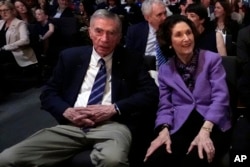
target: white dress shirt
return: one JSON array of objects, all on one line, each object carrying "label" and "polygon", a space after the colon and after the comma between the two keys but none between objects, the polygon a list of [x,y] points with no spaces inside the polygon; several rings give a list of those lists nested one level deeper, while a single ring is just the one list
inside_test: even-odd
[{"label": "white dress shirt", "polygon": [[156,55],[155,43],[156,45],[156,31],[149,23],[149,32],[147,42],[145,53],[146,57],[147,55],[154,56]]},{"label": "white dress shirt", "polygon": [[[100,63],[98,63],[101,56],[98,55],[94,48],[93,47],[93,51],[91,57],[90,63],[87,71],[85,76],[79,93],[76,101],[74,105],[74,107],[86,107],[95,79],[100,67]],[[112,58],[112,54],[114,53],[111,53],[111,54],[103,58],[105,61],[106,68],[107,72],[107,78],[104,95],[101,104],[106,105],[112,104],[111,101],[111,76]]]}]

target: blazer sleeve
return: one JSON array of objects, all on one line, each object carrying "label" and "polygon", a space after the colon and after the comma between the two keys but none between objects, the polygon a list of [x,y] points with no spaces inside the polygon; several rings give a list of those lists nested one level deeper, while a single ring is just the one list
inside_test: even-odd
[{"label": "blazer sleeve", "polygon": [[229,93],[226,81],[226,74],[222,64],[222,60],[220,56],[219,55],[215,56],[212,56],[206,55],[210,57],[211,62],[207,69],[208,71],[208,79],[211,86],[211,105],[210,103],[208,109],[204,115],[204,119],[212,122],[218,125],[222,125],[225,120],[229,118]]},{"label": "blazer sleeve", "polygon": [[[10,37],[6,37],[10,39],[9,40],[7,39],[7,43],[4,47],[5,50],[13,50],[17,49],[22,46],[28,45],[30,41],[29,40],[29,34],[27,26],[23,21],[19,21],[16,26],[9,29],[8,30],[6,35]],[[16,39],[17,37],[17,41]]]}]

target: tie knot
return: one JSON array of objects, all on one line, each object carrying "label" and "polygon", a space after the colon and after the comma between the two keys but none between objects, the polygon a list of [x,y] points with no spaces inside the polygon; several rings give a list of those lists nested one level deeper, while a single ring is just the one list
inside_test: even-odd
[{"label": "tie knot", "polygon": [[101,58],[100,60],[99,58],[99,64],[100,62],[101,66],[105,66],[105,60]]}]

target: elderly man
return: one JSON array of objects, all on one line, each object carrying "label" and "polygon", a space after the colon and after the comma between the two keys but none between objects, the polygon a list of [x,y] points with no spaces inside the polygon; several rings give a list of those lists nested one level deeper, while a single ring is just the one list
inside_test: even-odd
[{"label": "elderly man", "polygon": [[[149,122],[149,119],[154,118],[155,112],[158,102],[158,88],[141,63],[141,56],[130,53],[118,45],[121,37],[121,23],[118,16],[105,10],[97,10],[92,16],[90,21],[89,34],[94,46],[87,46],[68,49],[62,52],[52,77],[45,86],[41,95],[41,99],[42,107],[53,115],[61,125],[42,130],[16,145],[4,151],[0,154],[0,166],[8,167],[13,166],[52,166],[75,155],[83,150],[87,146],[91,146],[92,150],[90,157],[93,165],[99,167],[129,167],[128,155],[132,144],[137,141],[140,147],[146,150],[146,146],[141,144],[147,141],[149,131],[153,130],[154,121]],[[133,146],[131,152],[137,153],[138,148],[133,150]],[[142,152],[139,159],[142,158],[144,152]]]},{"label": "elderly man", "polygon": [[[146,21],[137,24],[129,27],[127,31],[126,40],[126,46],[127,48],[132,50],[136,50],[140,53],[146,56],[150,56],[154,59],[157,55],[157,51],[159,51],[157,48],[156,31],[157,31],[160,24],[165,20],[167,16],[166,7],[165,3],[161,0],[146,0],[144,1],[143,1],[141,9],[143,14]],[[162,56],[160,57],[156,57],[156,65],[159,66],[167,61]],[[151,65],[150,63],[149,66],[155,66],[155,64]]]}]

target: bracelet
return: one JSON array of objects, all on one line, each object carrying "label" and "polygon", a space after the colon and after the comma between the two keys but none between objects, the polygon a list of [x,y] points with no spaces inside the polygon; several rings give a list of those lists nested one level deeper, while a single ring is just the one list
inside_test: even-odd
[{"label": "bracelet", "polygon": [[163,130],[165,128],[169,129],[169,125],[168,124],[164,124],[161,126],[161,130]]},{"label": "bracelet", "polygon": [[200,129],[202,129],[208,132],[212,132],[212,128],[204,127],[204,126]]}]

